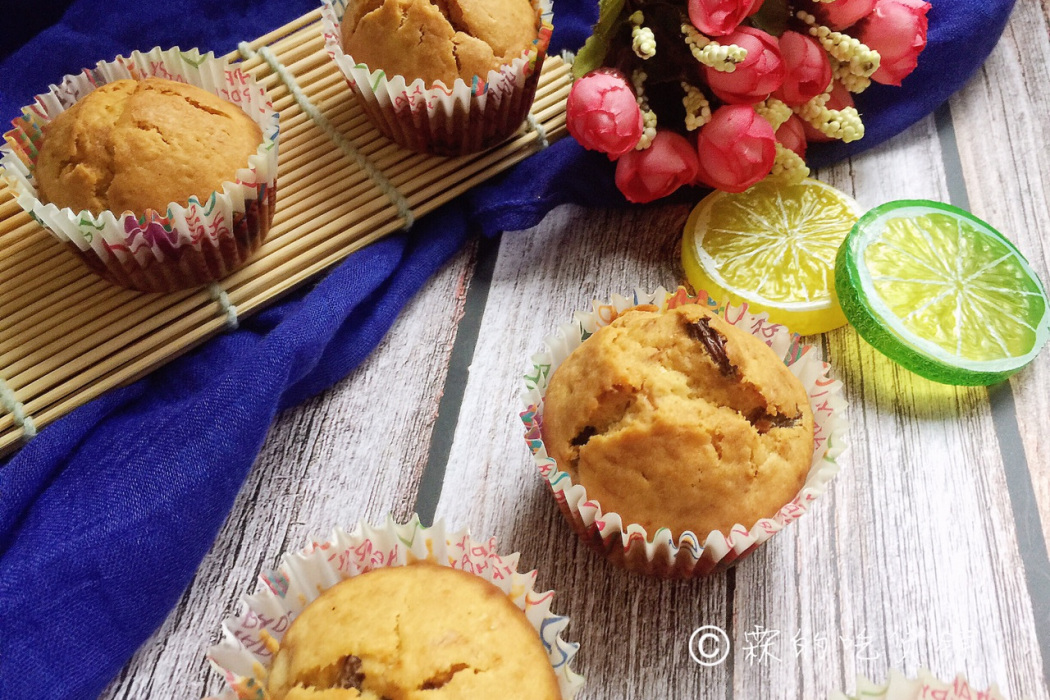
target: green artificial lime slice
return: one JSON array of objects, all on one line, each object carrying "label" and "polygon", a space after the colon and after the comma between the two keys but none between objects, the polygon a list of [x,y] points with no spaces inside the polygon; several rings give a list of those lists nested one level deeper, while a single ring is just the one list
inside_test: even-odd
[{"label": "green artificial lime slice", "polygon": [[836,291],[846,317],[868,343],[906,368],[929,379],[946,384],[988,385],[1010,377],[1033,359],[1050,336],[1050,317],[1045,288],[1017,249],[1002,234],[969,213],[946,204],[921,200],[884,203],[859,219],[837,254],[835,274]]}]

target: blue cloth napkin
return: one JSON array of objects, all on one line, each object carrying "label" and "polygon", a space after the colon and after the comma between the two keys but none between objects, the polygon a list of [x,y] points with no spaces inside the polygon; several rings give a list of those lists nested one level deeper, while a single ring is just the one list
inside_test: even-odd
[{"label": "blue cloth napkin", "polygon": [[[277,412],[326,389],[356,367],[380,341],[404,305],[476,230],[488,235],[532,227],[556,204],[575,202],[595,206],[624,205],[613,184],[611,163],[566,139],[417,223],[411,232],[391,236],[351,256],[321,282],[268,309],[133,385],[110,392],[53,424],[0,467],[0,698],[84,698],[97,696],[176,603],[217,534]],[[38,93],[64,75],[130,50],[179,45],[225,52],[314,8],[312,0],[274,2],[175,0],[162,2],[34,2],[38,18],[66,10],[59,22],[41,31],[7,26],[0,47],[0,117],[8,121]],[[854,144],[811,150],[811,162],[825,163],[876,145],[932,111],[965,82],[992,49],[1008,17],[1014,0],[935,0],[930,16],[930,41],[919,68],[902,89],[875,87],[859,98],[869,136]],[[557,0],[552,52],[580,47],[597,15],[595,0]]]}]

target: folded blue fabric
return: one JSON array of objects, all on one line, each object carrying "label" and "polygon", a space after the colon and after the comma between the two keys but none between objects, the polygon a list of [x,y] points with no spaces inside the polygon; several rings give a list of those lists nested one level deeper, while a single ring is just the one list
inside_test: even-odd
[{"label": "folded blue fabric", "polygon": [[[105,395],[51,425],[0,468],[0,698],[95,697],[164,618],[188,584],[226,516],[276,413],[330,386],[355,368],[379,342],[407,301],[476,229],[487,235],[534,226],[553,206],[570,201],[595,206],[622,206],[608,161],[566,139],[417,223],[413,231],[391,236],[353,255],[320,283],[265,311],[137,383]],[[63,75],[131,50],[177,45],[225,52],[314,8],[312,0],[263,3],[243,1],[167,0],[162,3],[76,0],[60,21],[15,49],[26,37],[0,36],[0,98],[0,117],[11,120],[22,106]],[[854,144],[812,150],[811,160],[825,163],[880,143],[936,108],[980,66],[1007,21],[1014,0],[935,0],[930,17],[930,41],[919,68],[902,89],[874,88],[859,99],[869,136]],[[552,52],[579,47],[596,18],[596,1],[558,0]]]}]

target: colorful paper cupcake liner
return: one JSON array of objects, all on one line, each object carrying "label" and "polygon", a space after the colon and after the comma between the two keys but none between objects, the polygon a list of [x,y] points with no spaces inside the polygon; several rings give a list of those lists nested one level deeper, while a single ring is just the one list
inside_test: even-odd
[{"label": "colorful paper cupcake liner", "polygon": [[[2,172],[22,208],[81,257],[95,271],[119,285],[145,291],[166,291],[199,285],[223,277],[244,262],[261,244],[269,229],[275,208],[279,128],[278,115],[262,87],[249,75],[208,53],[156,48],[144,53],[137,51],[68,76],[24,109],[21,117],[14,119],[13,130],[4,135],[8,145],[0,148]],[[164,213],[149,209],[143,212],[78,212],[41,202],[33,174],[45,125],[96,87],[119,79],[157,77],[192,84],[242,108],[259,126],[264,137],[256,153],[235,174],[235,180],[227,182],[204,203],[192,196],[187,204],[171,203]]]},{"label": "colorful paper cupcake liner", "polygon": [[421,525],[417,515],[406,524],[397,524],[390,517],[384,525],[373,526],[362,522],[350,532],[337,528],[327,540],[314,543],[298,553],[283,555],[278,569],[260,576],[260,591],[242,598],[237,614],[223,621],[223,640],[209,650],[208,660],[222,674],[234,696],[243,700],[264,700],[267,671],[282,637],[298,614],[325,590],[345,579],[379,568],[402,566],[423,560],[472,573],[500,588],[525,615],[541,639],[557,677],[564,700],[572,700],[585,681],[569,667],[580,645],[564,641],[561,637],[570,620],[550,612],[554,592],[534,591],[536,572],[517,573],[518,554],[499,556],[495,538],[482,541],[472,539],[468,529],[447,532],[441,521],[429,529]]},{"label": "colorful paper cupcake liner", "polygon": [[[723,569],[746,556],[794,520],[805,514],[840,468],[835,460],[844,448],[847,428],[841,382],[828,377],[829,367],[812,346],[802,345],[799,337],[781,325],[770,323],[766,314],[751,314],[745,306],[720,305],[702,292],[694,299],[682,287],[672,294],[661,288],[651,294],[638,290],[632,298],[616,296],[609,303],[594,302],[591,312],[577,312],[574,320],[543,340],[547,349],[533,356],[531,369],[525,376],[527,391],[521,396],[527,408],[520,414],[525,427],[525,439],[543,478],[548,484],[564,516],[583,541],[616,564],[633,571],[668,578],[703,576]],[[727,321],[761,339],[779,355],[808,392],[815,419],[813,461],[802,490],[774,516],[749,525],[737,524],[727,533],[683,533],[676,542],[666,527],[649,534],[643,526],[625,522],[618,513],[603,511],[600,503],[587,497],[586,489],[572,480],[547,453],[542,438],[543,399],[550,377],[571,352],[600,327],[608,325],[624,310],[642,304],[652,304],[666,310],[688,303],[700,303]]]},{"label": "colorful paper cupcake liner", "polygon": [[913,679],[905,677],[902,673],[892,669],[887,683],[877,684],[863,677],[858,677],[856,690],[852,695],[833,691],[828,700],[1006,700],[995,685],[986,690],[980,690],[971,686],[962,674],[958,675],[953,682],[944,682],[926,670],[919,671],[918,677]]},{"label": "colorful paper cupcake liner", "polygon": [[532,104],[552,30],[552,12],[549,0],[538,0],[541,23],[536,40],[522,55],[492,71],[483,79],[476,78],[469,84],[458,77],[451,87],[440,81],[430,84],[421,79],[409,81],[403,76],[389,76],[382,70],[373,70],[342,51],[340,25],[349,0],[323,0],[322,28],[326,49],[345,77],[370,119],[384,135],[410,150],[453,156],[479,151],[501,142],[514,133],[526,118]]}]

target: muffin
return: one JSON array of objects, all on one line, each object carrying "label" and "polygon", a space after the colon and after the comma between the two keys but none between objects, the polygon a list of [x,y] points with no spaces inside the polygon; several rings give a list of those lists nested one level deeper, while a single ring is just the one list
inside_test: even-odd
[{"label": "muffin", "polygon": [[106,210],[141,212],[151,209],[164,212],[171,203],[187,205],[191,196],[203,203],[227,181],[235,181],[237,169],[246,167],[262,141],[261,129],[241,109],[195,86],[156,77],[143,80],[123,79],[98,87],[46,125],[36,167],[36,179],[41,200],[79,212],[85,210],[97,215]]},{"label": "muffin", "polygon": [[144,291],[163,292],[196,286],[219,279],[237,268],[260,246],[271,225],[276,198],[278,116],[263,89],[249,75],[208,53],[157,48],[102,63],[65,79],[26,108],[4,140],[2,171],[22,208],[81,257],[95,271],[116,284]]},{"label": "muffin", "polygon": [[418,78],[429,84],[440,81],[448,88],[459,78],[469,85],[477,75],[481,79],[526,51],[536,39],[540,20],[539,13],[529,0],[448,0],[439,6],[427,0],[360,0],[349,5],[340,26],[343,51],[374,69],[381,69],[387,74]]},{"label": "muffin", "polygon": [[336,698],[465,698],[500,697],[524,700],[557,700],[560,696],[558,683],[538,635],[521,611],[495,586],[467,572],[420,562],[411,566],[380,569],[342,581],[324,592],[298,616],[282,640],[270,671],[267,687],[271,700],[294,700],[315,697]]},{"label": "muffin", "polygon": [[828,377],[829,368],[813,347],[801,345],[799,336],[744,307],[718,305],[704,291],[692,297],[683,287],[672,293],[659,289],[597,303],[544,339],[544,349],[532,357],[521,416],[528,447],[561,512],[583,542],[615,564],[632,571],[667,578],[704,576],[734,564],[806,512],[838,471],[835,459],[845,446],[846,427],[841,383]]},{"label": "muffin", "polygon": [[237,613],[223,622],[223,640],[208,651],[208,660],[222,674],[232,694],[243,700],[296,700],[314,698],[482,698],[497,697],[572,700],[584,682],[570,667],[579,645],[561,639],[569,619],[552,614],[553,593],[535,590],[537,572],[517,573],[518,555],[500,556],[495,539],[475,540],[468,530],[450,531],[440,522],[427,529],[415,515],[409,523],[360,524],[351,531],[340,530],[300,552],[282,555],[278,570],[261,575],[257,593],[243,597]]},{"label": "muffin", "polygon": [[480,150],[506,139],[519,128],[531,106],[550,35],[549,6],[528,0],[404,0],[325,0],[322,16],[326,47],[346,77],[367,114],[383,134],[409,149],[443,155],[458,155]]},{"label": "muffin", "polygon": [[579,346],[554,373],[547,388],[542,436],[549,455],[601,505],[651,532],[666,526],[676,539],[687,531],[706,536],[711,531],[729,532],[733,526],[771,517],[801,490],[813,456],[813,416],[804,386],[763,342],[719,318],[697,304],[687,304],[665,312],[649,305],[626,311]]}]

